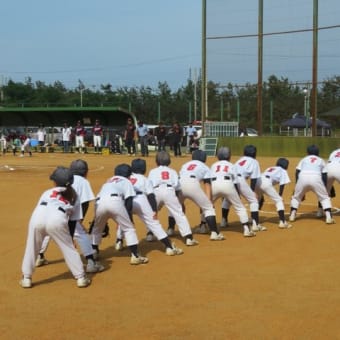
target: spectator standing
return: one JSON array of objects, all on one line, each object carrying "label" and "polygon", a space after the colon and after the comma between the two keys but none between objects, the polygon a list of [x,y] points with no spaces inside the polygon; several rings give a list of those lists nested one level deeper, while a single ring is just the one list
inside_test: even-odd
[{"label": "spectator standing", "polygon": [[187,127],[185,131],[186,135],[186,141],[187,153],[190,153],[190,149],[191,145],[193,142],[195,134],[196,134],[197,137],[197,131],[195,127],[193,126],[192,121]]},{"label": "spectator standing", "polygon": [[147,125],[143,123],[144,122],[140,120],[138,123],[137,129],[136,129],[139,142],[140,143],[141,151],[142,156],[148,156],[148,129]]},{"label": "spectator standing", "polygon": [[62,133],[63,147],[63,151],[64,153],[68,153],[69,151],[70,144],[72,131],[70,127],[69,127],[67,123],[64,123],[64,127],[62,129]]},{"label": "spectator standing", "polygon": [[37,136],[38,142],[40,149],[45,145],[46,131],[43,125],[41,124],[40,124],[38,129],[37,132]]},{"label": "spectator standing", "polygon": [[181,150],[181,145],[183,134],[183,130],[179,123],[177,122],[176,121],[173,125],[173,147],[174,155],[175,157],[180,156],[182,155]]},{"label": "spectator standing", "polygon": [[164,125],[163,126],[163,122],[159,122],[159,124],[157,128],[155,130],[155,135],[157,139],[158,149],[158,151],[165,151],[166,137],[166,129]]},{"label": "spectator standing", "polygon": [[131,156],[136,154],[136,146],[135,141],[137,136],[136,135],[136,127],[133,122],[132,118],[128,118],[126,128],[124,134],[124,139],[125,145],[128,151],[128,154]]},{"label": "spectator standing", "polygon": [[0,140],[0,146],[1,152],[4,156],[7,151],[7,140],[5,135],[3,134],[2,133]]},{"label": "spectator standing", "polygon": [[95,125],[92,130],[93,130],[93,139],[94,149],[95,153],[101,153],[102,145],[102,141],[103,129],[101,125],[99,120],[98,119],[95,121]]},{"label": "spectator standing", "polygon": [[82,153],[84,153],[85,146],[84,141],[84,137],[86,133],[84,126],[81,123],[81,121],[78,121],[74,131],[75,133],[75,143],[76,151]]}]

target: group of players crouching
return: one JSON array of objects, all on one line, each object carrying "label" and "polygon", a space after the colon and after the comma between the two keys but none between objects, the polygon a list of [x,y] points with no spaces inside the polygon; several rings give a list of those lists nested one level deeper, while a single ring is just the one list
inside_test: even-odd
[{"label": "group of players crouching", "polygon": [[[109,219],[113,219],[118,225],[115,248],[122,251],[124,242],[131,252],[130,265],[148,264],[148,258],[140,254],[137,234],[133,222],[133,214],[138,215],[148,229],[146,238],[149,242],[155,238],[164,245],[166,256],[183,255],[183,250],[177,247],[169,238],[174,235],[176,225],[185,245],[194,246],[198,244],[185,213],[185,200],[192,200],[201,210],[201,223],[194,231],[201,233],[209,233],[211,242],[225,240],[216,222],[216,213],[213,203],[218,199],[223,199],[221,227],[227,226],[229,209],[233,206],[243,228],[243,237],[254,237],[258,232],[267,230],[259,221],[259,213],[264,201],[264,195],[268,196],[275,204],[278,215],[278,228],[291,228],[290,222],[295,221],[297,209],[308,191],[312,191],[317,195],[320,209],[319,214],[325,214],[327,224],[335,223],[331,213],[331,198],[334,194],[333,185],[335,180],[340,181],[340,148],[332,153],[327,164],[319,157],[319,148],[313,144],[307,148],[307,156],[302,159],[296,168],[296,185],[291,201],[289,221],[286,220],[282,195],[286,184],[291,183],[287,172],[289,161],[285,158],[279,158],[275,164],[261,173],[254,145],[247,145],[244,149],[244,154],[234,165],[230,161],[231,154],[228,147],[221,147],[217,152],[217,161],[209,168],[206,164],[206,153],[201,150],[193,151],[191,160],[182,165],[179,173],[170,167],[171,160],[168,152],[162,150],[156,154],[156,165],[146,177],[146,163],[144,159],[133,159],[131,164],[120,164],[115,167],[113,176],[104,183],[96,197],[87,179],[88,165],[84,160],[79,159],[72,162],[69,168],[57,167],[49,178],[55,183],[53,187],[42,194],[33,212],[30,220],[25,252],[22,264],[22,278],[19,284],[24,288],[32,288],[32,275],[36,267],[49,264],[44,255],[50,239],[54,240],[61,251],[69,268],[77,282],[78,288],[87,287],[91,282],[86,273],[102,272],[105,268],[99,261],[99,246],[105,233]],[[90,202],[95,200],[95,217],[89,234],[82,224]],[[158,212],[164,205],[169,211],[168,230],[164,230],[157,216]],[[73,241],[76,240],[82,254],[87,262],[85,268]],[[243,197],[249,204],[251,220],[242,201]],[[279,190],[274,189],[279,184]]]}]

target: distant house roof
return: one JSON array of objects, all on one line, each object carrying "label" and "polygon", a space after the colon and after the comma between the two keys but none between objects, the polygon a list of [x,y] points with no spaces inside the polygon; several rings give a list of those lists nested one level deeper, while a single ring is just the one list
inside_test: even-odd
[{"label": "distant house roof", "polygon": [[[283,127],[296,128],[306,128],[306,116],[299,114],[294,114],[292,118],[285,121],[281,123],[282,128]],[[320,128],[325,128],[329,129],[331,128],[331,124],[327,123],[327,122],[317,119],[317,127]],[[311,127],[312,123],[312,119],[308,119],[308,127]]]}]

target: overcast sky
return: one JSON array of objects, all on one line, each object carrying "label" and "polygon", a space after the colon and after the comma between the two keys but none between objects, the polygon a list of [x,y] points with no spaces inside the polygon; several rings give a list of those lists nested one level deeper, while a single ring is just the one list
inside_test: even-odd
[{"label": "overcast sky", "polygon": [[[68,88],[77,87],[79,78],[87,87],[99,88],[100,84],[110,83],[113,87],[147,86],[156,87],[159,81],[166,81],[174,90],[186,84],[190,69],[198,73],[201,65],[202,0],[104,0],[90,1],[12,0],[2,2],[0,26],[1,37],[0,82],[4,84],[5,80],[23,81],[30,76],[34,82],[39,80],[49,83],[59,80]],[[257,38],[237,39],[207,40],[207,53],[208,79],[224,84],[230,82],[234,83],[257,82]],[[305,33],[265,37],[264,44],[264,79],[272,74],[288,78],[293,81],[311,81],[312,32]],[[257,33],[258,0],[207,0],[207,37],[253,34]],[[264,33],[312,28],[313,0],[264,0]],[[319,79],[340,74],[340,27],[319,32]],[[319,4],[319,26],[340,25],[340,0],[321,0]]]}]

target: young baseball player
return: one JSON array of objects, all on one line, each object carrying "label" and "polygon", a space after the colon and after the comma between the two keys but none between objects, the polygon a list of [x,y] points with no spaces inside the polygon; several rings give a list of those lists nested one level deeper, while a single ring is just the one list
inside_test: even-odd
[{"label": "young baseball player", "polygon": [[[273,166],[266,169],[258,180],[256,185],[255,192],[257,193],[259,202],[259,206],[260,210],[264,201],[264,194],[266,194],[269,198],[275,202],[275,203],[279,218],[279,228],[290,228],[291,224],[288,223],[285,218],[284,204],[282,196],[284,189],[286,184],[290,183],[290,179],[287,172],[289,161],[285,158],[279,158],[276,163],[276,166]],[[279,192],[277,192],[273,186],[279,183]]]},{"label": "young baseball player", "polygon": [[76,194],[72,186],[74,178],[72,173],[69,169],[62,167],[57,167],[49,178],[54,181],[55,187],[44,192],[41,196],[35,209],[34,210],[30,219],[26,248],[22,264],[22,270],[23,276],[19,284],[24,288],[32,288],[32,277],[35,267],[35,262],[44,237],[48,235],[54,240],[60,249],[70,270],[77,281],[77,286],[81,288],[89,285],[91,281],[86,276],[80,256],[75,247],[68,228],[68,220],[71,213],[81,215],[80,210],[73,211],[76,207]]},{"label": "young baseball player", "polygon": [[331,197],[335,197],[335,193],[334,184],[335,181],[339,183],[340,183],[340,148],[335,150],[329,155],[328,162],[326,165],[327,177],[327,189],[330,196]]},{"label": "young baseball player", "polygon": [[[151,181],[145,176],[146,170],[146,161],[142,159],[134,159],[131,163],[132,174],[129,178],[137,195],[133,197],[133,213],[139,216],[146,226],[149,232],[148,231],[147,237],[155,235],[155,237],[165,245],[165,254],[171,256],[183,254],[183,250],[178,248],[173,244],[171,243],[167,234],[164,230],[157,217],[157,204]],[[119,227],[118,226],[117,234],[116,249],[121,251],[123,243],[123,236]]]},{"label": "young baseball player", "polygon": [[131,252],[130,264],[135,265],[148,263],[148,258],[140,255],[138,251],[138,240],[135,228],[132,222],[132,218],[133,198],[136,194],[131,183],[128,179],[131,174],[131,167],[126,164],[119,164],[114,171],[114,176],[107,180],[107,181],[101,188],[97,196],[95,206],[95,214],[94,225],[92,231],[92,246],[98,257],[99,251],[99,245],[101,241],[104,228],[109,218],[112,218],[120,226],[127,244]]},{"label": "young baseball player", "polygon": [[[244,156],[239,159],[234,165],[237,178],[238,187],[240,195],[244,197],[249,203],[252,221],[252,225],[251,230],[255,232],[268,230],[265,227],[259,224],[259,203],[255,191],[256,184],[261,175],[260,167],[258,162],[256,159],[257,148],[253,145],[248,145],[244,147]],[[222,207],[222,215],[226,221],[227,219],[229,208],[229,203],[227,200],[223,200]],[[247,180],[250,180],[250,185],[248,184]]]},{"label": "young baseball player", "polygon": [[290,221],[295,221],[297,210],[306,193],[312,191],[316,194],[324,212],[326,217],[326,223],[331,224],[335,223],[331,213],[331,200],[327,191],[327,170],[325,161],[319,157],[319,148],[315,145],[311,145],[307,147],[307,156],[300,160],[296,168],[296,186],[291,201],[291,210],[289,218]]},{"label": "young baseball player", "polygon": [[75,143],[76,151],[79,153],[84,153],[85,147],[84,141],[84,137],[86,133],[84,126],[81,123],[81,121],[78,121],[76,126],[74,130],[75,138]]},{"label": "young baseball player", "polygon": [[21,153],[20,157],[24,157],[25,152],[27,152],[31,158],[32,155],[31,148],[30,142],[31,144],[31,139],[29,135],[27,135],[22,145],[21,146]]},{"label": "young baseball player", "polygon": [[[90,201],[94,201],[95,197],[90,184],[86,177],[88,173],[88,165],[86,161],[79,159],[71,162],[70,169],[74,176],[74,180],[72,186],[76,193],[78,199],[77,203],[81,205],[82,215],[81,220],[76,220],[72,222],[75,224],[75,231],[73,236],[80,248],[82,253],[87,261],[86,270],[87,273],[95,273],[103,271],[104,267],[99,262],[94,260],[94,251],[89,236],[82,223],[88,209]],[[50,238],[47,236],[45,238],[37,260],[36,261],[36,266],[39,267],[48,264],[44,254],[46,252]],[[73,219],[72,215],[69,220]]]},{"label": "young baseball player", "polygon": [[97,119],[95,122],[95,124],[92,129],[93,133],[93,140],[94,150],[96,154],[99,153],[97,154],[101,153],[102,147],[102,143],[103,129],[101,125],[100,126],[100,121]]},{"label": "young baseball player", "polygon": [[179,178],[177,172],[169,166],[171,162],[170,155],[167,151],[159,151],[156,155],[156,160],[157,168],[151,169],[148,177],[152,184],[156,198],[158,210],[164,205],[166,206],[169,212],[174,219],[176,224],[178,225],[181,236],[185,238],[185,244],[188,246],[193,246],[199,244],[193,237],[189,223],[184,213],[180,202],[177,195],[179,194],[180,190]]},{"label": "young baseball player", "polygon": [[[179,181],[183,198],[183,202],[187,199],[189,199],[196,203],[200,208],[211,233],[210,236],[210,240],[216,241],[220,240],[224,240],[224,236],[218,231],[216,221],[216,213],[212,203],[211,186],[211,175],[210,168],[205,164],[207,156],[205,152],[201,150],[196,150],[192,152],[192,160],[183,164],[179,172]],[[201,182],[204,182],[205,193],[201,186]]]},{"label": "young baseball player", "polygon": [[235,173],[234,165],[230,161],[231,154],[228,147],[222,147],[218,149],[217,156],[218,161],[212,164],[211,169],[212,196],[213,202],[219,198],[223,198],[230,204],[234,207],[235,211],[238,216],[243,227],[243,233],[244,237],[252,237],[257,235],[249,228],[249,221],[246,209],[242,202],[236,187],[237,183],[237,177]]}]

